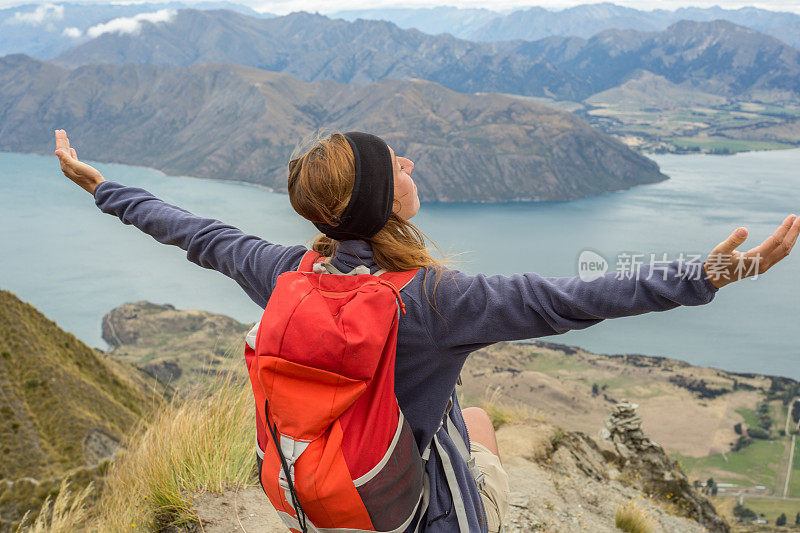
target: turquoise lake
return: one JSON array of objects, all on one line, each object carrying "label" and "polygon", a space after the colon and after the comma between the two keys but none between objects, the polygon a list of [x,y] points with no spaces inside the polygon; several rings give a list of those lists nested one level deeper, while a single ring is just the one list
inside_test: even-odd
[{"label": "turquoise lake", "polygon": [[[508,273],[533,271],[545,276],[577,276],[579,255],[586,248],[602,255],[614,270],[620,253],[663,254],[706,254],[740,224],[751,230],[743,251],[763,241],[789,213],[800,213],[800,150],[743,153],[735,156],[653,156],[671,180],[576,201],[551,203],[424,205],[414,221],[466,272]],[[0,288],[12,291],[92,346],[105,347],[99,331],[103,314],[124,302],[143,300],[228,314],[243,322],[257,321],[261,311],[232,280],[189,263],[178,247],[159,245],[150,237],[95,208],[92,197],[62,176],[56,157],[0,152]],[[590,328],[544,339],[606,353],[639,353],[664,356],[730,370],[800,377],[800,247],[791,256],[759,278],[724,287],[709,305],[606,321]],[[151,169],[93,162],[108,180],[145,188],[166,201],[202,215],[216,218],[283,245],[307,242],[315,228],[293,213],[286,196],[249,185],[169,176]]]}]

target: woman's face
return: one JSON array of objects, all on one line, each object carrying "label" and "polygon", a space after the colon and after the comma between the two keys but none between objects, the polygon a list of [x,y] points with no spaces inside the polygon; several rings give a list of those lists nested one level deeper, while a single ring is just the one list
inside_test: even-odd
[{"label": "woman's face", "polygon": [[398,201],[400,205],[399,209],[395,208],[394,212],[402,218],[407,220],[412,218],[418,211],[420,207],[420,201],[417,192],[417,187],[410,175],[413,169],[414,165],[412,161],[406,158],[396,156],[393,150],[389,148],[391,155],[393,167],[394,183],[394,198]]}]

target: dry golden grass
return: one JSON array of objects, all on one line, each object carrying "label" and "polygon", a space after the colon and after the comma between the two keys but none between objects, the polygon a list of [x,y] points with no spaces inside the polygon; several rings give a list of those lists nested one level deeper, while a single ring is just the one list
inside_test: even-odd
[{"label": "dry golden grass", "polygon": [[183,398],[176,398],[155,416],[151,424],[138,430],[130,439],[124,452],[109,470],[105,488],[98,504],[96,520],[98,530],[115,531],[129,531],[137,529],[154,529],[170,524],[183,524],[197,520],[191,504],[192,494],[208,491],[218,492],[230,487],[252,483],[254,461],[253,396],[242,368],[213,377],[208,390],[194,392]]},{"label": "dry golden grass", "polygon": [[503,390],[501,386],[491,388],[487,388],[483,396],[477,405],[486,411],[495,429],[509,423],[525,421],[544,421],[544,415],[539,411],[520,402],[507,402],[503,401]]},{"label": "dry golden grass", "polygon": [[646,512],[633,503],[626,503],[618,507],[615,514],[615,526],[619,529],[627,533],[652,533],[655,529],[655,525]]},{"label": "dry golden grass", "polygon": [[67,533],[83,529],[89,516],[88,503],[89,496],[93,489],[92,483],[78,493],[73,493],[69,489],[69,480],[65,478],[62,483],[57,497],[53,500],[48,496],[34,522],[27,525],[28,514],[24,517],[16,531],[20,533]]}]

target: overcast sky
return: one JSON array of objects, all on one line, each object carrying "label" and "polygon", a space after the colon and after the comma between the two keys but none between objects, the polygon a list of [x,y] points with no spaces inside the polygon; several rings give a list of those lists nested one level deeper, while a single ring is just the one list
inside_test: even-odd
[{"label": "overcast sky", "polygon": [[[345,9],[356,9],[386,7],[430,7],[436,5],[446,5],[462,7],[480,7],[498,10],[532,6],[534,5],[554,9],[560,9],[580,4],[597,3],[603,0],[572,1],[568,0],[543,0],[536,2],[520,0],[448,0],[440,2],[433,2],[421,0],[409,0],[402,2],[394,0],[373,0],[367,4],[362,0],[242,0],[238,2],[259,11],[281,14],[299,10],[316,11],[323,13]],[[670,9],[687,6],[708,7],[717,5],[721,7],[733,9],[745,6],[753,6],[767,9],[800,13],[800,0],[756,0],[751,2],[734,0],[615,0],[615,4],[647,10],[659,8]],[[0,8],[33,3],[40,4],[51,3],[43,1],[0,0]],[[202,3],[196,1],[184,0],[189,3]],[[113,2],[117,3],[139,3],[137,2]]]}]

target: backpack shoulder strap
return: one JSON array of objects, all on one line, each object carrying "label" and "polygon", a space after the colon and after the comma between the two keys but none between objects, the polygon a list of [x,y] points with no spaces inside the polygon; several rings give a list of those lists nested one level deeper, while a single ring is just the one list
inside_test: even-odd
[{"label": "backpack shoulder strap", "polygon": [[413,270],[398,272],[384,272],[378,276],[380,279],[389,283],[395,287],[398,291],[402,290],[415,276],[420,269],[415,269]]},{"label": "backpack shoulder strap", "polygon": [[298,267],[296,271],[305,272],[312,272],[314,263],[322,256],[313,250],[309,250],[304,254]]}]

